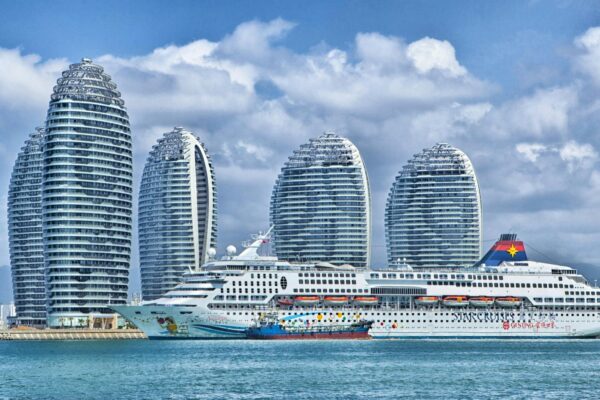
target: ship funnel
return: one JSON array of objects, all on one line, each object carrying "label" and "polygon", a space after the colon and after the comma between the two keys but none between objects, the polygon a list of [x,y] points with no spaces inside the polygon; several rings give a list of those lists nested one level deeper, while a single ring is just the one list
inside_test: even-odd
[{"label": "ship funnel", "polygon": [[517,234],[502,234],[499,239],[491,248],[479,262],[475,265],[476,267],[484,265],[487,266],[498,266],[503,262],[526,261],[528,260],[525,249],[525,246],[523,242],[517,239]]}]

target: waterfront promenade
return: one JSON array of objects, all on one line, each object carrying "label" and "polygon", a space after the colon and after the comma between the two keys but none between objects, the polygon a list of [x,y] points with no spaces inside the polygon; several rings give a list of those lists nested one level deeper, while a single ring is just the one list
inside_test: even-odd
[{"label": "waterfront promenade", "polygon": [[146,336],[140,331],[136,329],[42,329],[6,329],[0,331],[0,340],[26,340],[30,341],[49,340],[121,340],[146,339]]}]

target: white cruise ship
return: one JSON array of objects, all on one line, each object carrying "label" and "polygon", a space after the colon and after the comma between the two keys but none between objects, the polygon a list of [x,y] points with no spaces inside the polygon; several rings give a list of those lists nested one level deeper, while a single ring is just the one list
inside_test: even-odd
[{"label": "white cruise ship", "polygon": [[253,236],[253,241],[238,255],[231,255],[207,263],[198,271],[191,271],[181,284],[161,298],[135,306],[118,306],[112,307],[140,329],[151,339],[187,339],[244,338],[246,330],[263,315],[277,313],[282,323],[312,325],[342,324],[365,320],[374,322],[368,334],[373,338],[572,338],[595,337],[600,335],[600,289],[589,284],[585,278],[570,267],[527,260],[524,244],[513,235],[503,235],[478,264],[470,268],[454,269],[413,269],[406,265],[378,270],[319,264],[288,263],[273,257],[259,255],[259,248],[270,239],[268,233]]}]

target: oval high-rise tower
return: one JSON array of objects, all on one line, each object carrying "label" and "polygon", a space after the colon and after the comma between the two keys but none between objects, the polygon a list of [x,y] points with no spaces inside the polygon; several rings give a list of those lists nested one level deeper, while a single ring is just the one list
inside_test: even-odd
[{"label": "oval high-rise tower", "polygon": [[165,133],[153,147],[147,160],[142,177],[139,199],[139,221],[138,226],[143,300],[152,300],[161,296],[180,282],[182,275],[190,269],[198,269],[207,259],[208,249],[216,247],[217,225],[217,206],[215,176],[211,161],[204,146],[192,132],[177,127],[171,132]]},{"label": "oval high-rise tower", "polygon": [[271,222],[274,226],[275,250],[279,258],[291,261],[329,262],[335,264],[350,264],[356,267],[366,267],[370,262],[371,208],[369,184],[365,166],[356,146],[349,140],[332,133],[325,133],[303,145],[291,155],[283,167],[273,190],[270,210]]},{"label": "oval high-rise tower", "polygon": [[389,263],[405,262],[414,267],[454,267],[469,266],[477,262],[481,256],[482,234],[482,209],[479,188],[474,168],[470,160],[463,151],[444,143],[439,143],[429,149],[425,149],[410,160],[399,173],[390,191],[387,202],[385,216],[385,227],[388,259]]},{"label": "oval high-rise tower", "polygon": [[44,128],[37,128],[35,133],[32,133],[19,153],[12,172],[8,196],[8,221],[10,254],[13,289],[17,319],[19,325],[35,326],[46,326],[46,304],[41,203],[41,192],[44,134]]},{"label": "oval high-rise tower", "polygon": [[57,82],[50,100],[46,124],[46,143],[43,155],[44,161],[42,200],[44,251],[47,285],[49,326],[87,326],[92,318],[99,319],[111,317],[113,313],[108,306],[126,304],[130,261],[132,216],[132,144],[127,111],[116,85],[100,66],[84,58],[80,63],[72,64]]}]

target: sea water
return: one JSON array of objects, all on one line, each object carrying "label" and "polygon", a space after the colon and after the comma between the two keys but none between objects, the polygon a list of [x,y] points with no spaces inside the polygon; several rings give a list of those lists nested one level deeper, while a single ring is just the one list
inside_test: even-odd
[{"label": "sea water", "polygon": [[26,342],[0,342],[0,399],[348,399],[396,399],[405,398],[482,399],[491,398],[514,399],[600,399],[600,340],[519,341],[457,340],[355,341],[139,341],[64,342],[60,341]]}]

